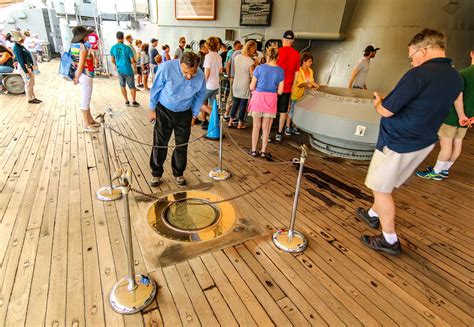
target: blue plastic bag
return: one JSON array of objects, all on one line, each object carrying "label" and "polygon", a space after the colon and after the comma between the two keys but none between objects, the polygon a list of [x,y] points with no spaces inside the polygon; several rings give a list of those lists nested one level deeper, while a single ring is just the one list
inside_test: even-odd
[{"label": "blue plastic bag", "polygon": [[75,75],[75,69],[74,67],[70,49],[62,54],[59,67],[59,75],[63,77],[66,80],[71,81],[74,79]]}]

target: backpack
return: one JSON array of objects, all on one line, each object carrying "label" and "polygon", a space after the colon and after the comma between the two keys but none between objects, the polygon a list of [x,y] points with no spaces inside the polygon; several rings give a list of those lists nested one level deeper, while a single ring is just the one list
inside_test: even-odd
[{"label": "backpack", "polygon": [[72,81],[73,80],[75,76],[76,70],[73,64],[73,60],[71,55],[71,51],[69,48],[69,51],[63,53],[61,57],[59,68],[59,75],[68,81]]}]

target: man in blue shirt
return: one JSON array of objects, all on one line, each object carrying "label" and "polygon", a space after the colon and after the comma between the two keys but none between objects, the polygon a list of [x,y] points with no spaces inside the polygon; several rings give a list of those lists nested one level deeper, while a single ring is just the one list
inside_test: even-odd
[{"label": "man in blue shirt", "polygon": [[373,191],[374,202],[369,211],[359,207],[356,211],[357,217],[366,222],[370,227],[375,228],[382,226],[382,234],[375,236],[362,235],[361,239],[364,244],[372,249],[394,255],[401,254],[401,246],[395,231],[395,205],[391,192],[402,185],[432,150],[437,139],[437,132],[454,102],[460,95],[463,83],[460,76],[451,65],[451,60],[445,57],[446,38],[443,33],[433,30],[425,29],[413,37],[408,46],[408,57],[414,67],[403,76],[395,88],[384,100],[375,92],[374,108],[382,116],[378,140],[374,154],[370,164],[365,183]]},{"label": "man in blue shirt", "polygon": [[[188,143],[191,132],[191,127],[195,118],[199,112],[206,95],[206,86],[204,74],[199,68],[200,59],[194,52],[185,52],[180,60],[166,61],[159,65],[150,94],[150,113],[149,118],[151,122],[155,122],[154,131],[154,146],[167,146],[172,133],[174,131],[176,145]],[[163,165],[167,155],[167,148],[153,147],[150,159],[150,165],[152,172],[151,186],[158,186],[161,182],[161,178],[163,174]],[[187,145],[175,147],[172,157],[172,171],[178,185],[185,185],[186,181],[183,175],[187,162]]]},{"label": "man in blue shirt", "polygon": [[127,95],[126,86],[127,84],[131,92],[132,100],[132,106],[137,107],[140,105],[136,100],[136,89],[134,79],[134,72],[132,67],[136,62],[132,51],[129,46],[124,44],[124,33],[120,31],[116,32],[117,43],[111,49],[110,53],[112,62],[116,67],[118,72],[120,85],[122,94],[125,100],[125,104],[128,106],[130,103]]}]

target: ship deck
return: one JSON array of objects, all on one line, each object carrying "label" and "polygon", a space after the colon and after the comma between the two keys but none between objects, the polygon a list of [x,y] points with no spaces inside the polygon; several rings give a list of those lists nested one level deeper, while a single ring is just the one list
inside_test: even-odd
[{"label": "ship deck", "polygon": [[[332,158],[310,149],[301,189],[296,226],[309,240],[309,247],[302,254],[291,254],[275,249],[270,234],[289,223],[297,174],[296,168],[253,159],[242,153],[228,137],[224,139],[224,166],[234,174],[230,180],[214,183],[207,174],[217,163],[217,143],[204,138],[192,143],[188,149],[187,189],[204,189],[225,198],[244,192],[248,194],[231,202],[239,221],[250,221],[260,232],[225,243],[216,239],[210,246],[200,245],[186,257],[169,255],[165,265],[156,254],[162,252],[157,236],[147,222],[146,213],[153,200],[132,191],[130,197],[137,273],[149,273],[159,285],[157,297],[142,313],[123,316],[112,311],[108,298],[112,285],[127,274],[127,256],[123,234],[123,201],[101,202],[95,199],[95,191],[107,183],[101,135],[82,132],[78,87],[61,79],[56,73],[58,61],[42,64],[36,83],[36,95],[45,102],[39,105],[28,105],[25,96],[0,95],[0,325],[13,326],[139,326],[220,325],[224,326],[311,325],[383,325],[387,326],[474,325],[473,296],[473,259],[474,137],[468,132],[463,152],[447,180],[440,182],[423,180],[413,176],[395,195],[397,206],[397,226],[404,253],[398,257],[377,253],[363,246],[358,237],[363,233],[377,233],[353,216],[355,208],[370,205],[372,197],[363,182],[369,163]],[[147,121],[148,92],[138,92],[139,108],[125,107],[116,79],[95,78],[92,102],[93,113],[106,112],[109,124],[126,135],[144,142],[151,142],[152,127]],[[179,189],[172,178],[168,156],[163,185],[152,189],[147,182],[151,177],[148,164],[150,148],[112,132],[116,153],[112,153],[114,169],[121,166],[133,172],[133,187],[147,193],[164,194]],[[300,136],[270,147],[275,162],[287,161],[299,156],[298,144],[307,138]],[[249,149],[251,130],[230,131],[240,147]],[[192,130],[193,137],[200,137],[203,131],[196,125]],[[424,164],[434,162],[437,152],[437,147]]]}]

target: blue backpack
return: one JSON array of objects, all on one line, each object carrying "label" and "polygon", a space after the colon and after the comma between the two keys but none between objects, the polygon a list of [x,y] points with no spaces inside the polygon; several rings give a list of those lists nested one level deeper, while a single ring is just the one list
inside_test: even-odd
[{"label": "blue backpack", "polygon": [[69,49],[69,51],[63,53],[61,57],[59,68],[59,75],[63,77],[64,79],[68,81],[72,81],[74,79],[76,71],[73,64],[73,60],[71,54],[71,49]]}]

